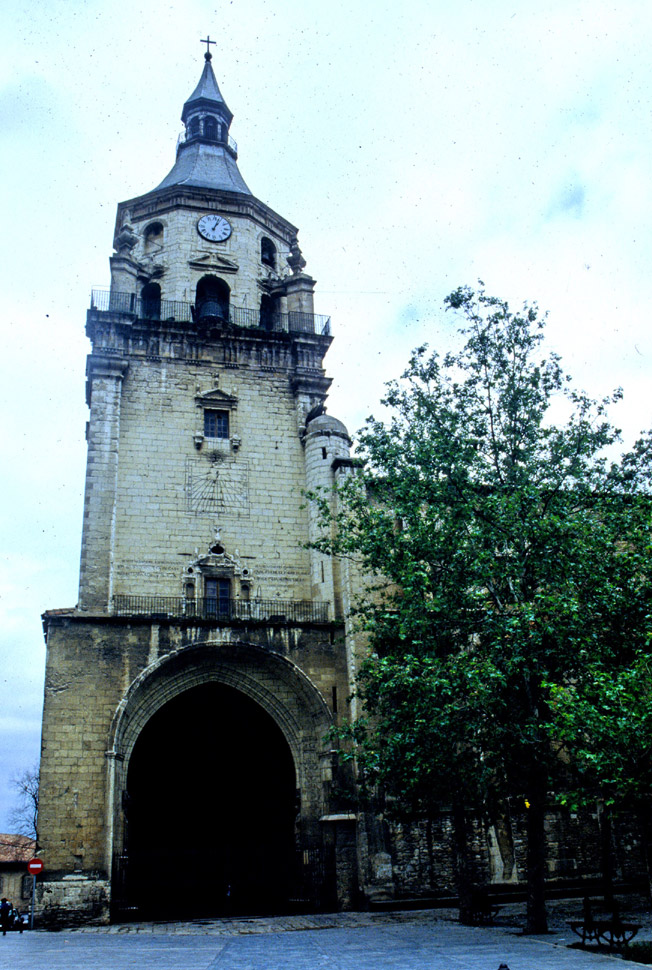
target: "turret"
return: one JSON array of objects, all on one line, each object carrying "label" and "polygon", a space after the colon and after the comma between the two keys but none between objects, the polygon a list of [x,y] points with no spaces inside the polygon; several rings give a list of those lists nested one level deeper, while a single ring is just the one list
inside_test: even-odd
[{"label": "turret", "polygon": [[[308,421],[304,442],[305,446],[306,482],[308,491],[321,490],[324,496],[333,486],[338,465],[342,461],[349,463],[351,440],[343,423],[326,413],[322,413]],[[338,560],[312,548],[311,553],[311,593],[314,598],[332,602],[337,615],[341,613],[341,585]],[[317,540],[321,534],[315,503],[309,503],[309,538],[311,543]]]}]

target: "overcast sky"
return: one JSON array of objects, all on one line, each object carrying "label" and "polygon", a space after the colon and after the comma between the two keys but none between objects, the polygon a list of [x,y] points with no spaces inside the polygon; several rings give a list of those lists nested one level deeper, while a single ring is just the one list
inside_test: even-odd
[{"label": "overcast sky", "polygon": [[332,315],[335,340],[326,363],[334,382],[328,409],[355,431],[376,406],[384,382],[400,373],[411,349],[425,341],[444,350],[453,345],[455,321],[441,309],[444,296],[460,284],[484,280],[490,292],[518,303],[529,298],[550,311],[549,339],[578,383],[596,396],[622,385],[626,398],[613,415],[629,442],[652,423],[650,384],[652,227],[652,8],[648,0],[401,0],[332,0],[318,5],[300,0],[225,0],[221,3],[106,0],[22,0],[0,12],[3,47],[0,105],[3,257],[0,261],[2,343],[0,388],[3,510],[0,544],[0,831],[8,831],[9,778],[38,759],[44,661],[41,611],[76,604],[85,456],[84,425],[85,314],[92,285],[107,285],[116,203],[152,190],[172,167],[182,105],[200,78],[206,33],[217,40],[212,63],[223,95],[235,117],[230,131],[239,144],[239,168],[253,193],[299,227],[307,269],[318,281],[316,310]]}]

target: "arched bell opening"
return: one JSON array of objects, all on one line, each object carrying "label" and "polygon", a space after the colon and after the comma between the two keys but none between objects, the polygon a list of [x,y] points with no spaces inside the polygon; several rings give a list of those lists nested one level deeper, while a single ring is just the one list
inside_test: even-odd
[{"label": "arched bell opening", "polygon": [[215,117],[209,115],[204,118],[204,135],[207,140],[216,141],[218,138],[218,129],[219,131],[218,123]]},{"label": "arched bell opening", "polygon": [[263,237],[261,240],[261,262],[274,270],[276,267],[276,248],[273,242],[267,237]]},{"label": "arched bell opening", "polygon": [[212,275],[208,275],[199,280],[196,290],[196,320],[207,320],[216,319],[229,322],[230,289],[226,282]]},{"label": "arched bell opening", "polygon": [[221,683],[209,683],[190,688],[169,701],[152,716],[139,735],[128,765],[125,846],[129,861],[128,888],[129,901],[142,918],[160,919],[287,911],[293,892],[292,876],[295,866],[295,825],[298,808],[295,766],[289,746],[279,726],[260,705],[231,686]]},{"label": "arched bell opening", "polygon": [[141,294],[141,308],[142,318],[160,320],[161,310],[161,288],[159,283],[151,282],[142,287]]}]

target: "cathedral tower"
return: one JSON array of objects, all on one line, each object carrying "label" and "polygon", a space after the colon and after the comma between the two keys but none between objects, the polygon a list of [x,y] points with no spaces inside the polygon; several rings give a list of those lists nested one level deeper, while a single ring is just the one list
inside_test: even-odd
[{"label": "cathedral tower", "polygon": [[329,319],[313,313],[314,280],[306,273],[294,226],[253,195],[239,172],[231,119],[207,54],[199,83],[184,105],[175,163],[157,189],[118,205],[109,289],[93,291],[86,326],[92,349],[87,362],[88,450],[78,606],[44,613],[47,647],[39,822],[46,873],[40,888],[43,921],[166,916],[170,899],[184,900],[187,916],[353,905],[358,884],[354,818],[338,804],[327,734],[350,691],[340,576],[331,561],[305,547],[315,532],[303,491],[329,483],[350,460],[347,429],[324,412],[329,383],[322,362],[331,340]]}]

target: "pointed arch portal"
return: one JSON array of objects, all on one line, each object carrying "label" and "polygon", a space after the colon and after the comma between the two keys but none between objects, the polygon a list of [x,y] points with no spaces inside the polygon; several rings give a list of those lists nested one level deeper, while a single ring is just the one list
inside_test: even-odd
[{"label": "pointed arch portal", "polygon": [[129,860],[127,895],[131,904],[141,917],[172,918],[282,911],[287,908],[295,857],[295,824],[297,809],[295,767],[290,747],[276,722],[258,703],[228,684],[213,682],[190,687],[160,707],[141,730],[128,763],[125,844]]}]

